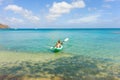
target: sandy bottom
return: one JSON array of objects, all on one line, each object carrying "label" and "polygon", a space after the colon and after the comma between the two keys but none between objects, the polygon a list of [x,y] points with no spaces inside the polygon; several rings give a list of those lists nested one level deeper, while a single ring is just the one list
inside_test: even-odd
[{"label": "sandy bottom", "polygon": [[62,53],[27,53],[13,52],[4,51],[0,51],[0,63],[7,63],[12,62],[13,63],[17,61],[33,61],[34,62],[35,61],[46,62],[50,60],[54,60],[62,57],[70,57],[73,55]]},{"label": "sandy bottom", "polygon": [[5,52],[0,52],[0,80],[120,80],[120,63],[114,61],[110,59],[94,58],[89,57],[80,55],[73,55],[62,53],[51,54],[47,53],[43,54],[41,53],[33,54],[23,53],[7,52],[3,51]]}]

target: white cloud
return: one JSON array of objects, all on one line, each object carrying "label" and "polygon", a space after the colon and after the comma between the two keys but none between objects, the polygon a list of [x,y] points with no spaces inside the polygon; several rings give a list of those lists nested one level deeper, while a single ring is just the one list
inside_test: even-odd
[{"label": "white cloud", "polygon": [[32,12],[19,6],[15,5],[9,5],[3,9],[8,10],[14,11],[13,12],[21,15],[25,18],[31,21],[31,22],[34,21],[39,21],[41,19],[39,17],[35,16],[34,16]]},{"label": "white cloud", "polygon": [[104,2],[120,2],[120,0],[104,0]]},{"label": "white cloud", "polygon": [[6,3],[8,4],[13,2],[15,0],[0,0],[0,5],[2,5]]},{"label": "white cloud", "polygon": [[111,8],[111,5],[106,4],[108,5],[104,5],[101,7],[107,8]]},{"label": "white cloud", "polygon": [[5,24],[10,26],[8,27],[20,27],[24,25],[25,23],[26,22],[22,19],[14,17],[5,17],[1,15],[0,16],[0,23]]},{"label": "white cloud", "polygon": [[116,0],[114,0],[103,0],[106,2],[112,2]]},{"label": "white cloud", "polygon": [[47,17],[47,19],[51,21],[56,20],[56,18],[60,17],[62,14],[69,13],[72,9],[77,8],[84,8],[85,6],[85,4],[83,0],[79,0],[75,1],[71,2],[73,3],[68,3],[64,1],[60,2],[56,3],[58,2],[54,2],[52,6],[52,7],[49,8],[49,14],[45,17]]},{"label": "white cloud", "polygon": [[91,15],[89,16],[88,16],[76,19],[69,20],[68,23],[74,23],[72,24],[76,23],[74,24],[79,23],[96,23],[99,19],[100,15]]},{"label": "white cloud", "polygon": [[16,23],[14,24],[18,23],[22,23],[25,22],[21,19],[15,18],[16,17],[12,17],[10,18],[6,18],[6,21],[10,23]]},{"label": "white cloud", "polygon": [[91,8],[89,6],[88,11],[96,11],[98,9],[94,7],[92,8]]},{"label": "white cloud", "polygon": [[72,4],[72,8],[84,8],[85,6],[85,4],[83,0],[79,0],[72,2],[71,6]]}]

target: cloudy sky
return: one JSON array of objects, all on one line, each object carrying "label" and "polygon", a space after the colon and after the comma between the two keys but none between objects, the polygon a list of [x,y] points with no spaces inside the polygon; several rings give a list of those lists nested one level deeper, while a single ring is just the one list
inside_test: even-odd
[{"label": "cloudy sky", "polygon": [[9,25],[10,27],[15,28],[52,28],[50,27],[59,28],[109,28],[120,28],[120,0],[0,0],[0,23]]}]

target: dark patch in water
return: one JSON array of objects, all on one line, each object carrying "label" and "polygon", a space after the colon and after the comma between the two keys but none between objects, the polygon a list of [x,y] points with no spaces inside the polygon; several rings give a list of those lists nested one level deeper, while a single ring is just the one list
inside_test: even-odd
[{"label": "dark patch in water", "polygon": [[[35,78],[34,80],[36,80],[36,78],[46,78],[45,80],[47,80],[48,77],[49,79],[50,80],[119,80],[120,78],[119,73],[120,75],[120,65],[115,66],[113,62],[105,59],[97,59],[88,57],[80,56],[76,56],[72,57],[66,57],[60,58],[56,60],[50,61],[45,63],[37,62],[24,61],[15,66],[5,66],[5,65],[1,68],[0,69],[0,80],[23,80],[26,75],[29,78]],[[28,78],[27,80],[29,80]]]}]

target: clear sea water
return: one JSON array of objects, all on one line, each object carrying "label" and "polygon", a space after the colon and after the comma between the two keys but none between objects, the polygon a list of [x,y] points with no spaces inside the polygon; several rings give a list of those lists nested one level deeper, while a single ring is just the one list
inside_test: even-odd
[{"label": "clear sea water", "polygon": [[[8,29],[6,30],[0,30],[0,80],[11,80],[9,79],[18,80],[120,80],[120,29],[22,29],[16,30],[12,29]],[[58,40],[59,40],[63,41],[65,38],[69,38],[69,40],[63,44],[63,50],[57,53],[52,52],[50,48],[50,47],[54,46],[57,41]]]},{"label": "clear sea water", "polygon": [[63,41],[65,38],[69,38],[69,41],[68,41],[64,43],[64,47],[62,51],[60,52],[65,53],[77,55],[84,55],[96,57],[106,57],[110,56],[112,57],[116,57],[120,56],[120,29],[59,29],[40,29],[36,30],[32,29],[25,29],[27,30],[22,29],[20,30],[0,30],[0,50],[2,51],[6,50],[4,51],[24,52],[29,53],[48,53],[52,54],[53,53],[50,49],[50,47],[55,45],[56,41],[59,40]]}]

